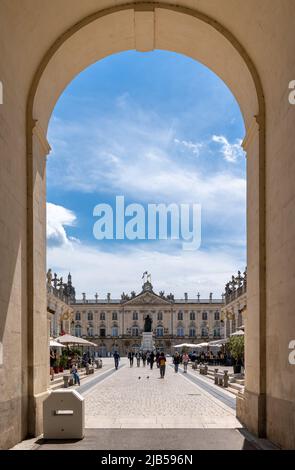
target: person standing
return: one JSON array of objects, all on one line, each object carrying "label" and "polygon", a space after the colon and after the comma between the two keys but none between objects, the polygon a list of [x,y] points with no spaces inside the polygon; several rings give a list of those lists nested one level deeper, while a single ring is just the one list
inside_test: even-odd
[{"label": "person standing", "polygon": [[150,354],[150,369],[154,369],[153,368],[155,357],[153,350]]},{"label": "person standing", "polygon": [[180,356],[178,352],[176,352],[173,358],[173,361],[175,373],[179,372],[178,371],[180,360]]},{"label": "person standing", "polygon": [[117,371],[119,364],[120,356],[118,352],[119,351],[115,351],[113,355],[114,358],[115,368]]},{"label": "person standing", "polygon": [[164,353],[165,352],[161,352],[159,356],[159,360],[158,360],[160,371],[160,378],[164,378],[165,374],[166,364],[166,359]]},{"label": "person standing", "polygon": [[184,353],[182,357],[182,361],[184,369],[184,373],[187,373],[187,369],[189,360],[189,357],[187,353]]}]

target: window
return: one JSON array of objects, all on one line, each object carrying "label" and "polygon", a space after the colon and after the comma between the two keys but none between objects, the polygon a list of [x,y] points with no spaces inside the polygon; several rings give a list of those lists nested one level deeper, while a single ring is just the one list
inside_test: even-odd
[{"label": "window", "polygon": [[206,320],[205,321],[208,319],[208,315],[207,312],[202,312],[202,320]]},{"label": "window", "polygon": [[94,336],[94,332],[93,325],[89,325],[87,328],[87,335],[88,337],[92,337]]},{"label": "window", "polygon": [[87,315],[88,321],[93,321],[93,314],[90,310],[90,312],[88,312],[88,317]]},{"label": "window", "polygon": [[164,335],[164,328],[160,326],[161,327],[157,327],[156,332],[156,336],[161,337]]},{"label": "window", "polygon": [[191,337],[195,337],[196,335],[195,327],[194,329],[193,327],[189,329],[189,336]]},{"label": "window", "polygon": [[181,312],[178,312],[178,320],[183,320],[183,312],[179,311]]},{"label": "window", "polygon": [[75,336],[80,337],[82,336],[82,330],[81,325],[76,325],[75,328]]},{"label": "window", "polygon": [[178,327],[177,330],[177,336],[182,337],[184,336],[184,328],[182,327]]},{"label": "window", "polygon": [[139,329],[136,327],[132,327],[132,336],[139,336]]},{"label": "window", "polygon": [[207,337],[208,335],[208,331],[206,327],[202,327],[201,334],[202,337]]},{"label": "window", "polygon": [[105,328],[101,328],[100,331],[100,337],[105,337],[106,336],[106,332]]},{"label": "window", "polygon": [[81,315],[80,312],[76,312],[75,316],[75,320],[78,321],[82,320],[81,319]]},{"label": "window", "polygon": [[117,317],[117,313],[115,310],[112,314],[112,320],[117,320],[118,318]]},{"label": "window", "polygon": [[103,320],[104,322],[105,318],[105,312],[101,312],[100,315],[100,320]]},{"label": "window", "polygon": [[138,312],[134,311],[133,314],[133,320],[138,320]]},{"label": "window", "polygon": [[163,313],[162,312],[158,312],[157,319],[158,317],[158,321],[162,321],[163,319]]},{"label": "window", "polygon": [[215,327],[214,330],[213,335],[214,333],[214,337],[220,337],[220,328],[219,327]]},{"label": "window", "polygon": [[195,320],[195,312],[191,311],[193,312],[190,312],[190,320],[193,321]]},{"label": "window", "polygon": [[112,335],[113,337],[117,337],[118,335],[118,327],[114,326],[116,327],[112,327]]},{"label": "window", "polygon": [[220,320],[220,315],[219,311],[216,311],[214,314],[214,318],[216,321]]}]

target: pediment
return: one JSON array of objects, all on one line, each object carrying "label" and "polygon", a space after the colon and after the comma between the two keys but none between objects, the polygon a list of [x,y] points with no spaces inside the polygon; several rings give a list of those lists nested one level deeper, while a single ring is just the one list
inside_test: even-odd
[{"label": "pediment", "polygon": [[152,304],[163,305],[168,306],[166,305],[171,305],[171,302],[163,298],[152,292],[143,292],[145,293],[141,293],[132,299],[128,300],[124,302],[123,301],[124,305],[133,305]]}]

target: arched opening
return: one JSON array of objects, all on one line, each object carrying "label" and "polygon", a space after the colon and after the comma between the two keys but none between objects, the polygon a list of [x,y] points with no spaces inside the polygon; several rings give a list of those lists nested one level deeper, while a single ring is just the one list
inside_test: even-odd
[{"label": "arched opening", "polygon": [[247,221],[248,245],[248,310],[252,312],[247,321],[248,334],[246,343],[247,361],[247,379],[245,396],[238,407],[238,412],[241,418],[251,430],[261,435],[265,435],[265,379],[266,375],[265,352],[265,267],[264,162],[264,123],[264,103],[262,89],[257,72],[245,49],[227,29],[209,17],[194,10],[155,2],[138,5],[127,5],[98,12],[84,19],[65,32],[50,49],[42,61],[33,81],[28,100],[27,115],[28,218],[28,251],[29,255],[28,272],[28,302],[29,324],[34,326],[29,329],[29,341],[31,345],[29,356],[28,394],[30,399],[30,408],[36,412],[30,423],[30,431],[35,434],[42,429],[41,404],[47,392],[47,365],[48,349],[45,342],[41,344],[39,332],[46,331],[46,301],[45,288],[41,285],[45,272],[45,157],[49,150],[46,135],[48,123],[53,107],[62,91],[75,75],[92,63],[113,53],[131,49],[143,51],[158,49],[174,51],[188,56],[208,66],[228,85],[239,103],[246,127],[244,147],[247,152],[248,191],[247,195],[248,217]]}]

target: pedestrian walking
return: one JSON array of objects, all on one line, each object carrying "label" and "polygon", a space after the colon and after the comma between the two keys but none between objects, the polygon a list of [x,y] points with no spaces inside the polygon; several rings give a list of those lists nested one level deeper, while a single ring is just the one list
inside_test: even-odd
[{"label": "pedestrian walking", "polygon": [[154,369],[153,368],[155,357],[153,350],[150,354],[149,358],[150,360],[150,369]]},{"label": "pedestrian walking", "polygon": [[159,360],[158,360],[160,371],[160,378],[164,378],[165,374],[166,364],[166,359],[164,353],[165,352],[161,352],[159,356]]},{"label": "pedestrian walking", "polygon": [[140,357],[141,357],[139,352],[137,352],[136,355],[137,367],[140,367]]},{"label": "pedestrian walking", "polygon": [[128,357],[130,363],[130,367],[133,367],[134,356],[134,352],[130,351],[129,350]]},{"label": "pedestrian walking", "polygon": [[120,359],[120,355],[119,355],[118,351],[115,351],[113,355],[114,359],[115,367],[116,371],[118,368]]},{"label": "pedestrian walking", "polygon": [[142,355],[143,367],[147,366],[146,365],[146,361],[147,357],[146,359],[146,353],[143,352]]},{"label": "pedestrian walking", "polygon": [[189,357],[187,353],[184,353],[182,357],[182,361],[184,369],[184,373],[187,373],[187,369],[189,360]]},{"label": "pedestrian walking", "polygon": [[156,360],[157,368],[159,368],[159,361],[160,353],[158,350],[156,353]]},{"label": "pedestrian walking", "polygon": [[180,356],[178,352],[177,351],[173,357],[173,361],[175,373],[179,372],[178,371],[180,360]]}]

